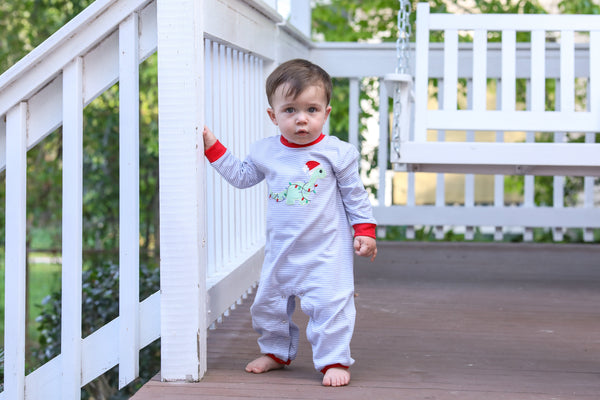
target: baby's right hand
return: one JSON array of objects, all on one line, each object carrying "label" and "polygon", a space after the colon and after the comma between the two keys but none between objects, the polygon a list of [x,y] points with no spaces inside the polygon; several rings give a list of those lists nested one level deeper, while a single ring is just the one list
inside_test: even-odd
[{"label": "baby's right hand", "polygon": [[213,146],[217,141],[217,139],[213,133],[205,126],[204,127],[203,133],[204,149],[206,150]]}]

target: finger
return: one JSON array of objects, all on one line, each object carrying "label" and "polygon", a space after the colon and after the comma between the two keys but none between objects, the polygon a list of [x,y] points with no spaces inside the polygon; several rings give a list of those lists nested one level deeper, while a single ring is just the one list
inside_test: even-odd
[{"label": "finger", "polygon": [[373,262],[375,260],[377,253],[377,248],[375,248],[375,249],[372,256],[370,261]]}]

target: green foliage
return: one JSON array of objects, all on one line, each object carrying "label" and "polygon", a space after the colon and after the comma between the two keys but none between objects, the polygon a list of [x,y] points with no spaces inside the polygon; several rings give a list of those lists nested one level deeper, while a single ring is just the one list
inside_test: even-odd
[{"label": "green foliage", "polygon": [[558,5],[560,12],[566,14],[600,14],[600,5],[597,0],[561,0]]},{"label": "green foliage", "polygon": [[[85,269],[83,273],[82,311],[82,337],[86,337],[119,315],[119,265],[100,260],[90,262],[90,267]],[[140,353],[140,378],[123,390],[118,391],[118,371],[114,369],[108,372],[86,386],[83,390],[83,398],[109,398],[114,399],[127,398],[140,386],[141,382],[146,381],[158,372],[160,365],[160,350],[157,342]],[[40,348],[35,351],[34,355],[41,365],[60,354],[60,345],[61,323],[60,319],[61,301],[61,292],[57,291],[46,297],[42,302],[40,315],[37,319],[38,324]],[[140,264],[140,298],[143,299],[159,290],[159,283],[158,266],[153,259]]]},{"label": "green foliage", "polygon": [[[85,268],[84,281],[84,336],[116,316],[118,308],[115,265],[118,252],[119,194],[119,88],[116,84],[84,109],[83,187],[83,244]],[[142,267],[142,279],[148,282],[140,287],[151,287],[153,292],[158,289],[158,169],[158,117],[157,60],[155,54],[140,66],[140,235],[141,257],[150,259]],[[27,247],[43,248],[59,254],[62,246],[62,130],[60,127],[27,153]],[[2,73],[94,1],[92,0],[3,0],[0,4],[0,71]],[[45,301],[38,323],[40,348],[36,352],[36,359],[41,363],[58,354],[60,343],[60,292],[56,292]],[[115,392],[111,373],[85,388],[95,398],[109,398],[101,390]],[[142,376],[148,365],[156,373],[159,347],[155,344],[141,351]],[[5,228],[5,172],[0,170],[0,246],[4,244]],[[28,368],[34,368],[34,361],[28,361]]]},{"label": "green foliage", "polygon": [[2,73],[41,43],[53,33],[88,6],[94,0],[3,0],[0,4],[0,45],[0,73]]}]

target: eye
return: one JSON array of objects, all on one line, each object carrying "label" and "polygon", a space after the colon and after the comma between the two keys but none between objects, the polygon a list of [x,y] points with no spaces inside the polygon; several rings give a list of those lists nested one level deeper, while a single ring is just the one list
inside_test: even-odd
[{"label": "eye", "polygon": [[284,112],[287,113],[292,113],[296,110],[293,107],[289,107],[285,109]]},{"label": "eye", "polygon": [[309,107],[308,112],[310,113],[314,113],[318,111],[319,110],[315,107]]}]

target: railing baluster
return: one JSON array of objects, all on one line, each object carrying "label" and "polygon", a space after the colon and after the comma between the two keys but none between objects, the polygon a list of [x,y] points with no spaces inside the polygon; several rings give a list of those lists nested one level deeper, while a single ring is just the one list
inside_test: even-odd
[{"label": "railing baluster", "polygon": [[[594,209],[594,177],[584,177],[584,202],[583,207],[589,209]],[[583,227],[584,241],[588,242],[592,242],[594,239],[594,232],[593,228]],[[588,143],[594,143],[596,133],[586,133],[585,142]]]},{"label": "railing baluster", "polygon": [[[221,119],[221,84],[219,47],[219,43],[213,42],[213,57],[212,61],[213,71],[213,91],[212,106],[214,118],[214,126],[213,131],[219,138],[223,138],[224,146],[228,145],[225,140]],[[214,195],[214,203],[215,207],[213,211],[215,224],[215,244],[216,249],[214,269],[216,271],[223,262],[223,232],[222,209],[223,197],[222,193],[223,179],[214,172],[215,176]]]},{"label": "railing baluster", "polygon": [[[465,174],[464,204],[464,207],[473,209],[475,203],[475,195],[474,174]],[[467,81],[467,108],[472,110],[475,106],[474,103],[475,99],[474,86],[474,79],[469,78]],[[465,240],[473,240],[474,236],[474,230],[473,226],[465,226]],[[475,132],[472,130],[466,130],[466,142],[475,142]],[[479,94],[478,100],[484,102],[483,106],[485,109],[485,102],[486,96]],[[479,80],[485,82],[485,74],[483,77],[479,77]],[[481,103],[480,105],[477,107],[481,107]],[[482,92],[485,94],[485,91]]]},{"label": "railing baluster", "polygon": [[501,90],[502,96],[500,109],[503,111],[515,111],[516,85],[516,30],[502,30],[502,55]]},{"label": "railing baluster", "polygon": [[6,132],[6,228],[5,251],[5,336],[4,391],[5,399],[18,400],[24,399],[25,391],[25,380],[26,280],[26,178],[27,163],[26,150],[28,104],[22,101],[7,113]]},{"label": "railing baluster", "polygon": [[[215,232],[216,228],[214,211],[215,207],[215,170],[212,168],[207,168],[206,173],[207,186],[206,195],[207,207],[204,212],[207,222],[207,256],[208,260],[207,271],[209,276],[214,273],[215,268],[216,240],[216,236]],[[214,108],[212,99],[213,87],[213,64],[212,41],[205,38],[204,43],[205,69],[205,88],[204,92],[205,112],[205,124],[209,129],[214,130]]]},{"label": "railing baluster", "polygon": [[450,29],[444,31],[444,76],[443,99],[443,109],[453,111],[457,109],[457,101],[458,51],[458,30]]},{"label": "railing baluster", "polygon": [[[538,112],[543,112],[545,108],[545,81],[546,71],[545,48],[545,31],[541,30],[536,30],[531,32],[531,53],[530,58],[531,66],[530,73],[531,77],[528,83],[528,94],[527,98],[529,102],[528,109]],[[524,207],[531,208],[535,208],[535,177],[532,175],[525,175],[524,180]],[[524,234],[523,232],[524,241],[533,241],[534,237],[532,227],[524,227]],[[531,143],[535,143],[535,132],[526,132],[526,142]]]},{"label": "railing baluster", "polygon": [[[379,185],[377,194],[377,198],[379,206],[386,206],[386,179],[388,163],[388,143],[390,139],[389,124],[389,104],[387,88],[383,79],[379,79],[379,135],[378,158],[379,181]],[[384,227],[383,220],[379,223]],[[385,232],[382,231],[383,235],[379,236],[385,236]]]},{"label": "railing baluster", "polygon": [[[239,53],[237,50],[233,50],[232,59],[232,80],[233,84],[232,101],[232,113],[233,125],[232,129],[237,138],[237,150],[238,156],[242,158],[246,155],[244,143],[244,134],[241,130],[240,117],[240,104],[241,100],[240,89],[241,83],[239,75]],[[243,223],[242,218],[242,213],[241,190],[234,190],[234,201],[235,223],[234,227],[235,253],[238,254],[245,249],[241,235],[241,227]]]},{"label": "railing baluster", "polygon": [[[220,92],[219,97],[220,101],[219,118],[221,122],[221,129],[217,135],[224,138],[225,145],[233,150],[233,138],[229,129],[228,122],[228,115],[230,112],[227,102],[227,84],[227,64],[226,55],[227,49],[225,45],[219,44],[219,90]],[[222,271],[222,266],[230,260],[230,244],[229,203],[229,199],[230,185],[223,181],[221,187],[222,203],[221,201],[220,213],[222,224],[222,262],[217,267]]]},{"label": "railing baluster", "polygon": [[[594,177],[584,177],[584,202],[583,207],[585,208],[594,209]],[[586,91],[586,107],[588,112],[591,110],[592,88],[590,79],[588,77]],[[594,240],[594,228],[583,227],[583,233],[584,241],[591,242]],[[595,143],[596,132],[589,132],[585,134],[585,143]],[[599,105],[593,105],[597,107]]]},{"label": "railing baluster", "polygon": [[[248,101],[244,101],[240,106],[240,128],[243,133],[245,148],[244,157],[248,154],[249,148],[249,143],[251,143],[255,134],[249,126],[248,113]],[[252,244],[253,237],[252,232],[253,213],[251,211],[251,202],[254,191],[252,187],[245,200],[243,208],[244,210],[244,219],[243,234],[245,239],[248,243],[248,245]],[[250,83],[248,73],[248,53],[244,53],[240,55],[240,61],[241,65],[240,70],[240,79],[241,91],[240,95],[245,99],[249,99],[249,89]]]},{"label": "railing baluster", "polygon": [[600,111],[600,31],[590,31],[589,52],[589,103],[590,111],[595,112],[597,116]]},{"label": "railing baluster", "polygon": [[[496,174],[494,176],[494,207],[498,209],[504,208],[504,176]],[[514,101],[512,102],[505,103],[505,92],[506,86],[511,86],[506,84],[505,73],[504,69],[508,69],[510,72],[510,67],[505,67],[503,62],[503,71],[502,78],[498,80],[497,88],[496,109],[502,109],[503,106],[510,107],[511,103],[514,108]],[[499,241],[503,239],[503,226],[495,226],[494,231],[494,240]],[[500,143],[504,143],[504,132],[500,131],[496,131],[496,142]],[[514,88],[512,91],[514,99]],[[503,41],[504,39],[504,31],[503,33]],[[503,53],[504,51],[504,44],[503,46]],[[510,73],[506,74],[510,76]],[[510,79],[514,82],[514,79]]]},{"label": "railing baluster", "polygon": [[360,87],[358,78],[351,78],[349,83],[350,87],[349,96],[349,142],[353,145],[360,151],[359,134],[359,129],[360,107],[359,101],[360,95]]},{"label": "railing baluster", "polygon": [[477,30],[474,32],[473,55],[473,75],[472,82],[473,86],[472,103],[471,109],[478,111],[485,111],[487,103],[487,30]]},{"label": "railing baluster", "polygon": [[83,89],[82,78],[83,62],[81,58],[77,58],[63,70],[63,181],[62,248],[62,308],[61,331],[61,350],[63,363],[62,386],[62,398],[76,399],[80,397],[82,358],[81,328],[82,324],[82,228],[83,160]]},{"label": "railing baluster", "polygon": [[119,388],[122,388],[135,379],[139,374],[139,243],[139,71],[138,14],[133,12],[119,27],[119,110],[120,114],[119,133],[119,288],[119,314],[120,318],[119,329]]},{"label": "railing baluster", "polygon": [[[436,173],[435,207],[443,208],[445,205],[445,173]],[[446,94],[446,90],[454,90],[456,93],[456,80],[454,87],[448,86],[445,78],[439,80],[438,87],[438,105],[440,109],[446,109],[446,101],[448,101]],[[434,232],[435,238],[439,240],[443,239],[444,231],[444,225],[436,225],[434,228]],[[437,132],[437,142],[444,142],[446,136],[444,130],[439,129]],[[456,109],[456,96],[454,102],[449,105],[450,109]]]},{"label": "railing baluster", "polygon": [[[261,139],[265,136],[261,129],[260,121],[264,118],[264,110],[260,107],[263,98],[262,89],[264,87],[263,78],[259,66],[259,59],[253,55],[250,58],[252,79],[252,89],[251,96],[254,100],[251,106],[251,114],[252,128],[255,133],[255,141]],[[254,189],[254,210],[259,210],[264,200],[262,193],[257,185]],[[254,234],[257,238],[264,234],[264,230],[261,227],[261,215],[257,212],[253,226],[255,226],[255,230]]]}]

